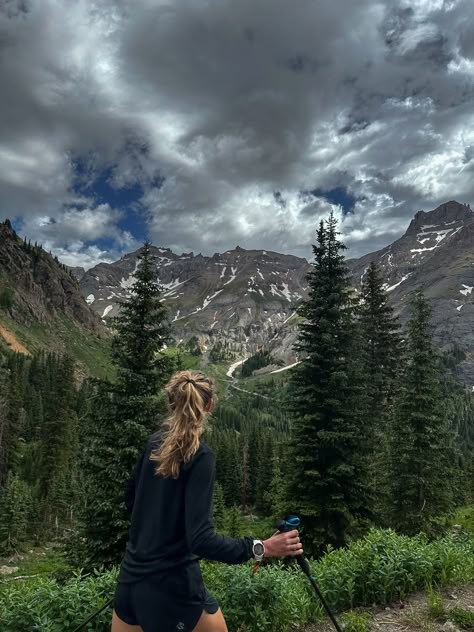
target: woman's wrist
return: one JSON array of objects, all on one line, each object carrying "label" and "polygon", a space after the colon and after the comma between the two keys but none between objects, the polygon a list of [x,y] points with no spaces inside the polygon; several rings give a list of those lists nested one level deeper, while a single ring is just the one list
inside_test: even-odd
[{"label": "woman's wrist", "polygon": [[267,540],[263,540],[264,550],[264,557],[270,557],[274,556],[272,538],[268,538]]}]

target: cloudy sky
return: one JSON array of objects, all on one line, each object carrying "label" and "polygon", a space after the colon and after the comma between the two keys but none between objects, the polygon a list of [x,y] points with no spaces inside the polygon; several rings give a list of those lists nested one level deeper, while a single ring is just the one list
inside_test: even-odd
[{"label": "cloudy sky", "polygon": [[402,233],[416,210],[429,210],[448,199],[474,203],[474,21],[470,0],[143,0],[1,0],[0,9],[0,215],[11,219],[20,234],[43,243],[69,265],[91,266],[102,260],[111,261],[140,246],[145,237],[177,252],[190,251],[214,254],[236,246],[267,249],[309,257],[315,226],[332,208],[340,218],[340,229],[352,257],[387,245]]}]

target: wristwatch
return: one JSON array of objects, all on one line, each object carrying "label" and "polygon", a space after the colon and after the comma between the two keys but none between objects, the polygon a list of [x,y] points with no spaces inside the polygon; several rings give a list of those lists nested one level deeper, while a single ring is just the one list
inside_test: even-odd
[{"label": "wristwatch", "polygon": [[253,557],[258,562],[262,561],[263,557],[264,557],[265,549],[264,545],[262,541],[257,539],[253,539],[253,545],[252,549]]}]

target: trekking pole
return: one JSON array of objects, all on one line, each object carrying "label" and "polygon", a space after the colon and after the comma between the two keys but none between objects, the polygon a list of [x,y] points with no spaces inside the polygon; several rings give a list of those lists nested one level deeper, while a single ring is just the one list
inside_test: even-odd
[{"label": "trekking pole", "polygon": [[[297,555],[299,556],[294,556],[296,561],[309,580],[317,594],[327,614],[338,632],[342,632],[341,628],[320,590],[316,583],[315,579],[312,573],[304,554]],[[281,532],[287,532],[297,528],[300,524],[300,519],[296,516],[290,516],[285,520],[278,521],[274,526]]]},{"label": "trekking pole", "polygon": [[88,619],[83,622],[76,628],[75,628],[73,632],[78,632],[82,629],[93,619],[105,609],[110,606],[113,602],[113,598],[112,598],[105,604],[99,609],[92,614]]}]

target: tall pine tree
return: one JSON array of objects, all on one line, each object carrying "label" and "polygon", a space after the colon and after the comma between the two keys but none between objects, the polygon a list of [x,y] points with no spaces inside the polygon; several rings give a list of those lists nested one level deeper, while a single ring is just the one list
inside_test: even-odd
[{"label": "tall pine tree", "polygon": [[390,493],[387,510],[391,527],[410,535],[420,531],[431,532],[437,519],[452,508],[452,493],[451,480],[454,475],[454,448],[456,437],[450,428],[442,398],[441,383],[444,371],[432,344],[431,327],[431,308],[421,292],[417,292],[411,302],[412,316],[408,324],[407,361],[401,381],[400,393],[396,402],[390,442],[390,464],[388,472],[390,484]]},{"label": "tall pine tree", "polygon": [[387,446],[386,438],[388,421],[398,381],[401,359],[401,347],[400,324],[388,302],[388,295],[383,286],[383,278],[379,268],[375,262],[371,262],[364,276],[361,290],[359,308],[359,320],[361,328],[361,340],[365,387],[364,392],[365,402],[364,425],[368,479],[371,496],[374,500],[373,513],[378,513],[382,496],[381,489]]},{"label": "tall pine tree", "polygon": [[88,475],[87,484],[88,501],[83,513],[83,526],[85,541],[83,556],[91,563],[116,563],[123,554],[127,535],[128,523],[124,501],[125,484],[139,453],[143,449],[148,435],[157,429],[160,416],[165,410],[163,397],[160,390],[169,377],[173,367],[172,362],[161,352],[168,339],[169,330],[150,243],[146,241],[139,256],[130,298],[121,303],[121,315],[114,320],[115,335],[112,346],[112,358],[117,370],[117,381],[113,384],[97,383],[93,397],[95,403],[87,423],[89,430],[85,435],[84,467]]},{"label": "tall pine tree", "polygon": [[357,345],[358,337],[355,321],[355,308],[343,254],[344,247],[337,237],[335,217],[331,215],[326,225],[322,221],[317,232],[317,242],[313,247],[314,256],[313,269],[308,275],[309,287],[308,299],[297,311],[304,320],[301,324],[296,349],[302,360],[293,372],[289,390],[291,411],[293,415],[291,446],[292,464],[289,485],[292,512],[301,516],[308,542],[313,541],[309,552],[318,553],[328,544],[340,546],[345,543],[348,530],[356,517],[362,515],[367,508],[360,444],[360,380]]}]

